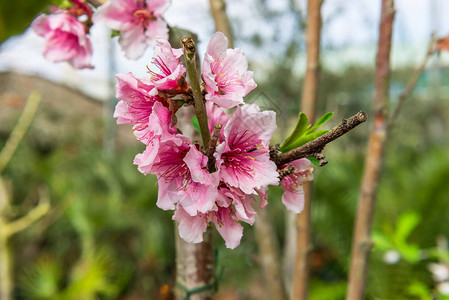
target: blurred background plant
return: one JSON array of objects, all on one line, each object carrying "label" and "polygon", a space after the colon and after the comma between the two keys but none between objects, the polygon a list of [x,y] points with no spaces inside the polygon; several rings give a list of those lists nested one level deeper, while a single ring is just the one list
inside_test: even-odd
[{"label": "blurred background plant", "polygon": [[[140,144],[130,138],[129,129],[118,129],[115,156],[104,157],[102,137],[104,128],[101,102],[74,89],[33,76],[8,71],[0,74],[0,148],[5,144],[31,90],[36,89],[42,91],[43,99],[30,129],[2,174],[10,183],[16,216],[23,215],[35,205],[38,186],[47,186],[53,209],[49,215],[13,237],[10,242],[14,255],[14,299],[169,299],[170,292],[166,285],[174,286],[174,231],[170,213],[162,211],[155,206],[157,191],[155,178],[141,175],[132,164],[133,156],[142,150]],[[442,57],[435,57],[419,79],[416,90],[405,105],[387,147],[385,167],[380,185],[374,225],[375,250],[371,257],[367,299],[444,299],[444,281],[435,280],[433,268],[443,270],[448,263],[448,252],[435,244],[437,237],[449,237],[449,219],[447,179],[449,175],[449,162],[447,133],[449,128],[448,66],[439,63]],[[326,148],[327,166],[316,170],[312,214],[314,246],[311,257],[312,274],[310,292],[310,299],[344,299],[354,219],[369,126],[363,126]],[[271,1],[260,1],[254,14],[275,27],[283,28],[282,18],[293,18],[297,30],[280,41],[238,30],[247,22],[240,17],[229,14],[234,29],[237,47],[241,43],[263,48],[273,42],[280,46],[263,64],[254,57],[251,68],[256,74],[270,74],[257,79],[258,89],[249,95],[247,102],[258,102],[265,109],[275,109],[279,116],[278,130],[274,142],[281,142],[294,127],[299,113],[297,99],[301,92],[302,74],[294,69],[304,46],[304,41],[298,31],[303,32],[303,11],[295,5],[280,9],[270,6]],[[324,127],[329,128],[361,109],[370,112],[374,73],[373,60],[368,63],[347,65],[337,70],[323,64],[317,116],[334,110],[334,117]],[[245,234],[241,245],[233,251],[225,249],[223,243],[217,238],[218,264],[225,267],[217,299],[266,299],[253,228],[245,225]],[[415,65],[409,62],[393,69],[391,91],[393,100],[402,91]],[[284,224],[285,212],[280,201],[270,201],[269,210],[281,246],[285,241]],[[8,24],[8,37],[24,28],[8,21],[7,11],[19,16],[19,10],[10,5],[8,10],[2,9],[2,24]],[[271,199],[280,199],[282,189],[275,187],[269,191]],[[37,15],[38,8],[26,18],[28,23]],[[323,52],[332,51],[332,45],[325,45]],[[429,267],[430,262],[442,267]]]}]

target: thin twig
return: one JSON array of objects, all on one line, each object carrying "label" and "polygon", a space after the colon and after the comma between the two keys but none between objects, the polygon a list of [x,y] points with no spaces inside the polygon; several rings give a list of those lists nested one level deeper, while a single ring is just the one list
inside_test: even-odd
[{"label": "thin twig", "polygon": [[216,160],[214,156],[213,155],[215,151],[220,132],[220,131],[223,126],[221,123],[218,123],[214,125],[214,129],[213,129],[207,152],[208,161],[207,166],[210,173],[212,173],[216,171]]},{"label": "thin twig", "polygon": [[393,113],[388,125],[389,129],[393,128],[397,121],[399,114],[404,103],[413,91],[419,79],[421,74],[427,65],[427,64],[431,57],[435,52],[435,47],[436,39],[435,34],[433,34],[425,57],[421,64],[415,69],[411,77],[404,90],[400,95],[398,99],[398,103]]},{"label": "thin twig", "polygon": [[310,156],[316,155],[316,153],[320,153],[325,146],[329,143],[343,135],[347,133],[351,130],[367,120],[367,115],[364,111],[360,111],[360,112],[347,119],[344,119],[340,124],[318,138],[303,145],[286,153],[281,155],[277,159],[272,157],[272,160],[279,166],[283,165],[298,159]]},{"label": "thin twig", "polygon": [[39,104],[42,98],[42,96],[39,92],[35,91],[30,94],[28,98],[27,103],[19,119],[17,124],[14,128],[9,137],[4,147],[0,153],[0,175],[12,157],[16,150],[20,142],[23,138],[28,128],[32,121],[37,110]]},{"label": "thin twig", "polygon": [[18,219],[5,224],[5,228],[3,228],[3,233],[8,237],[13,235],[20,231],[21,231],[28,227],[33,223],[40,219],[42,217],[49,211],[50,207],[50,203],[48,193],[48,191],[41,189],[39,192],[39,202],[37,206],[32,209],[24,216]]},{"label": "thin twig", "polygon": [[194,100],[195,112],[199,123],[203,144],[206,148],[209,144],[210,140],[210,133],[208,127],[207,114],[205,105],[203,101],[203,94],[202,96],[196,65],[196,47],[194,42],[192,38],[186,37],[181,38],[181,45],[184,52],[184,57],[185,57],[187,73],[189,77],[190,81],[190,85],[192,88]]}]

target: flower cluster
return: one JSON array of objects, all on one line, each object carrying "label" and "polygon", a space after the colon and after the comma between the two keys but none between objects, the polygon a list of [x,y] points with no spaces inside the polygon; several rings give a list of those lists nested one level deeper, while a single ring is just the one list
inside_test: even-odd
[{"label": "flower cluster", "polygon": [[31,24],[32,29],[40,36],[44,37],[46,41],[43,54],[48,60],[55,62],[67,61],[75,68],[79,69],[86,68],[93,68],[91,64],[92,46],[88,35],[92,24],[103,24],[119,32],[119,43],[127,58],[134,59],[141,57],[149,45],[153,45],[157,38],[168,39],[168,26],[161,16],[171,1],[167,0],[110,0],[96,9],[84,0],[69,0],[69,5],[51,9],[51,14],[43,14],[37,17]]},{"label": "flower cluster", "polygon": [[[146,146],[145,150],[134,158],[134,163],[143,174],[155,174],[158,179],[158,195],[157,206],[165,210],[175,210],[173,218],[178,221],[180,236],[188,242],[201,242],[208,224],[213,222],[229,248],[238,246],[243,233],[241,222],[254,223],[258,205],[261,209],[266,205],[268,186],[281,184],[285,190],[282,201],[289,210],[298,213],[304,208],[302,182],[312,180],[313,167],[308,159],[300,159],[279,167],[270,157],[269,143],[276,129],[276,117],[273,111],[261,111],[256,104],[245,104],[244,97],[257,86],[242,49],[228,49],[228,39],[218,31],[209,42],[201,70],[203,84],[194,88],[188,84],[186,77],[186,67],[179,61],[184,54],[182,49],[173,49],[168,40],[168,28],[162,16],[170,0],[110,0],[96,8],[85,0],[70,0],[61,7],[52,8],[49,15],[42,14],[33,21],[32,27],[36,33],[46,39],[44,57],[55,62],[66,61],[76,68],[91,68],[92,46],[88,36],[92,24],[103,23],[120,34],[119,42],[127,58],[136,59],[142,56],[148,46],[155,44],[154,55],[148,78],[137,78],[131,73],[117,74],[116,98],[120,99],[113,114],[119,124],[132,124],[135,137]],[[208,145],[199,145],[183,134],[177,126],[176,112],[182,107],[191,105],[202,106],[202,137],[208,127],[212,142]]]},{"label": "flower cluster", "polygon": [[[261,111],[256,104],[244,104],[243,97],[256,87],[243,52],[239,49],[227,49],[228,42],[224,34],[217,32],[209,43],[202,66],[203,92],[207,112],[209,131],[215,134],[214,144],[201,146],[193,142],[177,128],[176,113],[181,106],[191,104],[192,90],[186,80],[186,68],[179,62],[184,51],[171,47],[167,40],[161,39],[157,40],[149,78],[139,79],[130,73],[117,75],[117,97],[121,101],[117,104],[114,116],[119,124],[133,124],[133,135],[147,147],[135,157],[134,163],[143,174],[155,174],[158,179],[158,195],[157,206],[165,210],[175,210],[173,219],[179,221],[179,235],[188,242],[201,242],[208,225],[213,222],[229,248],[238,246],[243,233],[243,227],[239,222],[254,223],[256,215],[256,204],[263,208],[267,201],[267,189],[269,185],[278,185],[280,181],[277,165],[270,159],[269,144],[276,128],[275,111]],[[287,208],[299,213],[303,206],[302,182],[312,180],[312,167],[308,159],[301,159],[293,162],[294,172],[282,178],[281,183],[285,190],[283,201]],[[218,133],[214,131],[215,124],[223,125]],[[229,115],[223,108],[235,110]],[[211,146],[214,153],[207,153]],[[212,160],[213,168],[208,167]]]}]

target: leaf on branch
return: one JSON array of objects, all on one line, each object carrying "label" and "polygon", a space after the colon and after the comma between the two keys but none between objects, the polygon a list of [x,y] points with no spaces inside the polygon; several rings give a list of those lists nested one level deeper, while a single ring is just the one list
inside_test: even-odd
[{"label": "leaf on branch", "polygon": [[332,118],[333,114],[332,112],[326,114],[321,117],[314,125],[308,124],[308,119],[306,115],[301,112],[296,126],[293,132],[283,143],[280,148],[280,151],[283,153],[296,148],[309,142],[319,137],[329,130],[324,130],[314,131],[324,124],[330,119]]},{"label": "leaf on branch", "polygon": [[299,118],[296,126],[294,130],[290,136],[285,140],[281,146],[281,151],[284,152],[283,150],[288,147],[288,145],[292,143],[297,139],[304,135],[306,133],[308,126],[308,120],[307,116],[303,113],[302,112],[299,114]]},{"label": "leaf on branch", "polygon": [[319,160],[314,157],[306,157],[314,166],[318,167],[320,166],[319,161]]},{"label": "leaf on branch", "polygon": [[197,116],[193,116],[195,117],[192,117],[191,122],[196,131],[200,133],[201,132],[199,122]]}]

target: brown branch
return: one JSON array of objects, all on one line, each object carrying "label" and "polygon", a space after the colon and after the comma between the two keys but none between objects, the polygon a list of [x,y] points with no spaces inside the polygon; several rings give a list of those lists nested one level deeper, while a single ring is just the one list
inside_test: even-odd
[{"label": "brown branch", "polygon": [[387,138],[388,123],[387,116],[387,106],[389,95],[390,61],[390,54],[392,39],[393,24],[395,15],[394,0],[382,0],[382,9],[379,30],[378,47],[376,61],[374,111],[374,122],[369,141],[363,177],[360,192],[352,246],[352,253],[348,287],[346,298],[348,300],[355,300],[364,299],[364,294],[365,290],[370,250],[371,250],[371,229],[374,212],[374,208],[384,156],[385,143]]},{"label": "brown branch", "polygon": [[233,35],[231,26],[228,17],[226,13],[226,4],[224,0],[210,0],[210,9],[215,25],[215,31],[220,31],[224,33],[228,38],[228,47],[233,49]]},{"label": "brown branch", "polygon": [[436,41],[435,34],[433,34],[425,57],[421,64],[415,69],[411,77],[404,90],[400,95],[398,99],[398,103],[391,117],[388,125],[389,129],[393,128],[397,121],[399,114],[404,103],[413,91],[419,79],[421,74],[427,65],[428,61],[429,61],[431,56],[435,53],[435,45]]},{"label": "brown branch", "polygon": [[106,1],[92,0],[86,0],[86,2],[90,4],[94,7],[96,7],[94,8],[98,7],[104,3]]},{"label": "brown branch", "polygon": [[278,170],[279,176],[279,180],[281,180],[285,177],[294,173],[296,168],[291,165],[287,165],[285,168],[279,169]]},{"label": "brown branch", "polygon": [[298,159],[311,156],[315,156],[322,151],[325,146],[329,143],[340,137],[356,127],[367,120],[367,115],[364,111],[360,111],[360,112],[347,119],[344,119],[340,124],[321,136],[316,139],[309,142],[299,147],[279,156],[276,162],[275,157],[271,159],[279,166],[281,166],[288,163]]},{"label": "brown branch", "polygon": [[221,123],[214,124],[214,128],[212,132],[211,137],[207,151],[207,155],[208,159],[207,167],[210,173],[212,173],[216,171],[216,160],[214,156],[212,155],[214,154],[217,143],[222,125]]},{"label": "brown branch", "polygon": [[[302,96],[301,111],[306,114],[311,122],[314,121],[318,94],[320,63],[320,47],[321,25],[321,10],[322,0],[308,0],[307,9],[307,26],[306,33],[307,67],[305,76]],[[294,265],[292,299],[307,299],[309,280],[309,255],[311,247],[311,227],[310,223],[311,207],[311,183],[306,183],[304,187],[305,195],[305,203],[303,212],[296,217],[296,256]]]},{"label": "brown branch", "polygon": [[197,59],[197,53],[196,46],[192,38],[188,37],[183,37],[180,42],[184,53],[184,57],[186,62],[186,68],[192,90],[194,101],[195,114],[196,114],[200,128],[202,138],[203,146],[208,147],[210,140],[210,133],[208,127],[208,120],[207,113],[205,105],[203,101],[203,96],[201,92],[200,84],[200,80],[201,76],[198,75],[197,64],[196,57]]}]

